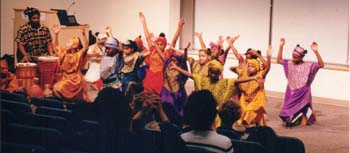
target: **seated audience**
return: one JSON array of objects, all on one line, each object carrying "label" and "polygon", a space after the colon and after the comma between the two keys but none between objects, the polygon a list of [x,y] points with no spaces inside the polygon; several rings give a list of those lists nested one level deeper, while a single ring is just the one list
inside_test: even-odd
[{"label": "seated audience", "polygon": [[185,141],[186,146],[196,147],[201,148],[207,149],[208,151],[220,153],[227,153],[225,152],[232,153],[233,151],[233,147],[231,141],[228,137],[221,135],[217,133],[213,129],[213,125],[215,118],[217,114],[216,105],[217,104],[212,94],[207,90],[201,90],[199,91],[194,91],[189,97],[184,109],[184,115],[185,115],[189,125],[192,127],[192,131],[181,134],[182,139]]},{"label": "seated audience", "polygon": [[241,110],[240,106],[236,103],[235,102],[230,100],[223,104],[223,106],[219,111],[219,115],[221,119],[221,126],[217,128],[218,133],[225,135],[231,138],[231,139],[235,139],[251,141],[257,142],[263,145],[269,153],[274,153],[275,151],[276,145],[276,138],[277,136],[273,130],[273,129],[267,126],[248,127],[246,128],[245,126],[236,124],[236,121],[240,118]]},{"label": "seated audience", "polygon": [[6,60],[5,59],[1,59],[0,64],[0,90],[2,91],[6,91],[10,93],[12,93],[18,91],[19,88],[18,83],[16,77],[16,75],[11,73],[9,70],[8,64]]}]

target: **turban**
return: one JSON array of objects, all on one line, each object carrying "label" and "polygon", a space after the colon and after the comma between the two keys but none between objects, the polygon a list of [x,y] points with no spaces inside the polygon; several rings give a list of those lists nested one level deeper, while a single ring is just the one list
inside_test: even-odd
[{"label": "turban", "polygon": [[165,37],[158,37],[156,40],[157,43],[160,42],[165,46],[167,45],[167,41]]},{"label": "turban", "polygon": [[117,45],[119,45],[118,40],[114,38],[108,37],[104,45],[106,46],[104,47],[110,47],[111,48],[118,49],[119,46]]},{"label": "turban", "polygon": [[249,64],[253,64],[258,71],[260,70],[260,62],[258,60],[254,59],[248,59],[247,62]]},{"label": "turban", "polygon": [[209,45],[211,50],[216,50],[214,49],[221,50],[221,46],[212,42],[211,41]]},{"label": "turban", "polygon": [[299,46],[301,45],[297,45],[295,49],[293,50],[293,54],[296,54],[300,56],[300,57],[304,57],[307,52],[307,50],[306,50],[301,47]]},{"label": "turban", "polygon": [[223,70],[223,66],[220,62],[216,60],[213,60],[209,62],[208,66],[209,70],[211,68],[216,68],[220,70],[221,73]]}]

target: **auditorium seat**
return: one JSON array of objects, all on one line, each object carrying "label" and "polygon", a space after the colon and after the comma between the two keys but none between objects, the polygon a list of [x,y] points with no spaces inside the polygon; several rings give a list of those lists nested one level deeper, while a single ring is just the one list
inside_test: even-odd
[{"label": "auditorium seat", "polygon": [[11,111],[15,114],[21,113],[32,112],[31,108],[30,108],[29,104],[22,103],[8,100],[2,99],[1,100],[1,107],[2,109],[6,109]]},{"label": "auditorium seat", "polygon": [[245,141],[232,139],[231,140],[234,150],[235,153],[267,153],[266,149],[261,144],[254,142],[249,141]]},{"label": "auditorium seat", "polygon": [[19,124],[15,123],[10,123],[6,128],[7,133],[3,133],[3,141],[10,143],[24,144],[41,146],[51,153],[57,153],[60,151],[62,144],[62,134],[58,130],[47,128],[37,127]]},{"label": "auditorium seat", "polygon": [[17,102],[26,103],[28,104],[28,100],[27,99],[24,95],[20,94],[14,93],[0,92],[1,98],[2,99],[9,100]]},{"label": "auditorium seat", "polygon": [[282,136],[278,136],[277,139],[277,150],[281,153],[305,153],[305,148],[304,144],[300,139],[292,137]]},{"label": "auditorium seat", "polygon": [[55,108],[47,107],[43,106],[39,106],[36,111],[37,114],[41,114],[45,115],[56,116],[62,117],[68,120],[70,120],[71,115],[72,117],[72,112],[71,110],[67,110]]},{"label": "auditorium seat", "polygon": [[32,98],[31,101],[31,103],[39,107],[40,106],[50,107],[55,108],[63,109],[64,107],[63,108],[63,103],[61,101],[52,99],[38,98]]}]

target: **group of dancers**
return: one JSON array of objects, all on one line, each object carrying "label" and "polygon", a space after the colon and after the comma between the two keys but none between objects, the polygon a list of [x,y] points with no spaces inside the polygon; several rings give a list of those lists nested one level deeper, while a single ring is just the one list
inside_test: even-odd
[{"label": "group of dancers", "polygon": [[[99,33],[95,44],[89,46],[87,37],[84,32],[85,26],[81,26],[82,37],[74,37],[64,46],[60,46],[58,41],[60,26],[54,25],[51,29],[51,36],[49,29],[40,23],[40,12],[34,8],[27,8],[26,13],[30,21],[20,29],[16,38],[19,50],[18,61],[22,62],[35,61],[36,56],[46,54],[58,56],[58,63],[62,76],[54,85],[52,89],[54,96],[66,100],[83,100],[91,102],[88,92],[88,85],[92,86],[97,90],[108,87],[117,88],[124,94],[135,94],[143,92],[154,92],[160,96],[162,102],[171,104],[179,116],[183,115],[183,108],[187,98],[185,85],[188,78],[193,79],[195,90],[209,90],[217,102],[217,110],[221,109],[224,103],[232,100],[241,106],[241,116],[236,124],[246,126],[266,126],[266,104],[267,100],[264,83],[271,66],[272,45],[268,46],[265,60],[260,50],[248,49],[243,57],[235,47],[235,42],[239,39],[239,35],[225,37],[220,36],[218,40],[210,43],[208,48],[203,40],[202,33],[197,32],[193,35],[200,40],[201,48],[198,52],[198,60],[188,56],[189,42],[183,52],[175,49],[176,44],[185,23],[183,17],[179,20],[176,32],[169,44],[163,32],[158,37],[150,32],[147,25],[146,18],[142,12],[139,13],[139,19],[144,31],[144,35],[148,48],[143,44],[141,36],[134,39],[121,42],[113,36],[111,27],[107,27],[105,33]],[[310,46],[317,58],[318,62],[306,62],[302,60],[308,51],[298,45],[294,48],[291,60],[283,59],[282,53],[285,39],[281,37],[278,52],[277,63],[283,65],[285,75],[288,81],[283,107],[280,113],[280,117],[288,126],[313,124],[316,120],[314,110],[312,109],[311,84],[319,68],[325,66],[318,51],[318,44],[314,41]],[[15,76],[8,71],[7,63],[2,60],[1,65],[1,89],[10,92],[16,92]],[[224,78],[223,73],[227,55],[231,49],[239,64],[229,69],[237,74],[237,78]],[[85,62],[89,62],[89,68],[85,75],[81,72]],[[220,120],[218,116],[215,122],[219,125]],[[227,48],[222,47],[226,40]],[[186,67],[188,62],[190,67]]]}]

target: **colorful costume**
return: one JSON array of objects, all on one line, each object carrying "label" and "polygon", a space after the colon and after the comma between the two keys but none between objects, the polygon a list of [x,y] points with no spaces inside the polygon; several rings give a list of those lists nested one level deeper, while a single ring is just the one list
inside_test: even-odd
[{"label": "colorful costume", "polygon": [[[148,66],[148,67],[146,70],[146,75],[143,81],[143,84],[146,91],[149,90],[153,90],[158,94],[160,94],[161,91],[163,86],[163,70],[164,62],[160,56],[157,52],[155,47],[153,45],[150,49],[150,54],[145,60],[145,61]],[[172,50],[170,49],[169,49],[164,52],[165,58],[169,58],[171,54]],[[160,37],[157,39],[157,43],[158,41],[162,41],[163,44],[166,44],[166,39],[162,37]]]},{"label": "colorful costume", "polygon": [[[100,65],[102,57],[90,57],[88,58],[89,68],[85,75],[85,78],[87,82],[95,82],[99,80],[100,78]],[[87,52],[88,56],[91,55],[95,55],[97,54],[102,56],[103,51],[101,50],[104,48],[101,48],[96,44],[90,46],[88,51]]]},{"label": "colorful costume", "polygon": [[71,53],[67,53],[63,48],[61,48],[58,53],[59,61],[59,65],[62,72],[62,76],[61,80],[57,82],[54,86],[54,90],[56,94],[57,93],[62,97],[66,99],[72,100],[87,100],[84,98],[84,94],[87,93],[87,89],[86,82],[82,73],[81,74],[81,69],[84,64],[83,53],[85,52],[80,51]]},{"label": "colorful costume", "polygon": [[187,59],[191,68],[191,73],[194,74],[198,74],[203,76],[207,76],[208,74],[208,63],[206,63],[202,65],[200,64],[198,60],[194,60],[192,57],[188,57],[188,59]]},{"label": "colorful costume", "polygon": [[[183,115],[183,109],[184,103],[186,100],[187,96],[185,88],[185,84],[188,78],[188,77],[175,70],[171,70],[168,66],[171,61],[171,59],[167,59],[165,60],[164,69],[164,78],[163,87],[161,93],[161,98],[163,103],[170,103],[175,109],[179,115]],[[182,69],[187,70],[187,66],[186,62],[181,55],[172,54],[170,58],[172,57],[176,58]]]},{"label": "colorful costume", "polygon": [[284,104],[280,114],[281,119],[288,124],[294,123],[299,118],[303,115],[305,115],[308,121],[308,124],[313,124],[316,119],[312,112],[312,104],[311,85],[319,68],[318,63],[305,62],[300,64],[296,64],[290,60],[283,60],[284,72],[287,79],[288,83],[286,90]]}]

